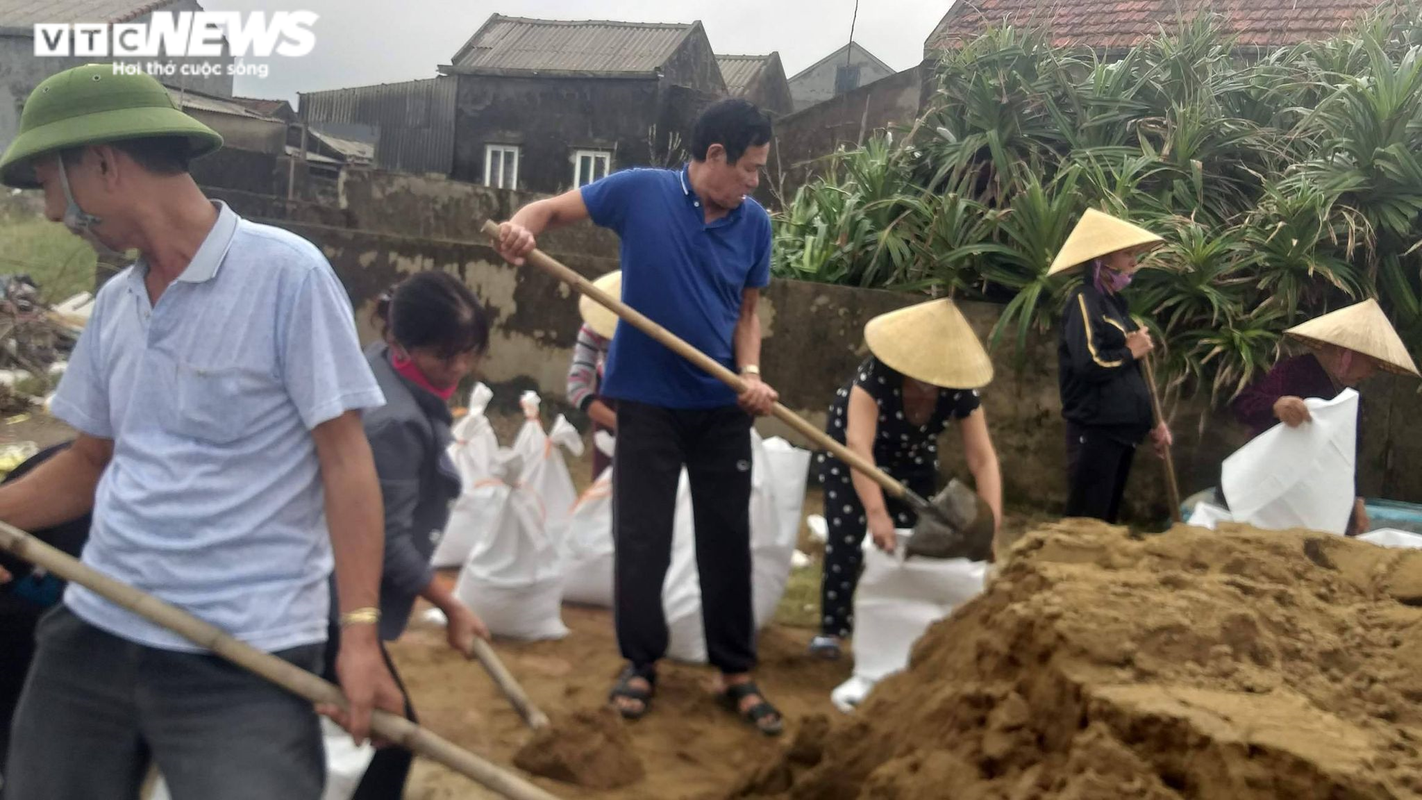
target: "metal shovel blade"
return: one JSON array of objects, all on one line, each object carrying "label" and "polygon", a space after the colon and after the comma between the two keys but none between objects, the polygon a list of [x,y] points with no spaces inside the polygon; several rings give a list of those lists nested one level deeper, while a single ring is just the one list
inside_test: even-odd
[{"label": "metal shovel blade", "polygon": [[991,559],[994,533],[994,518],[990,508],[976,493],[958,480],[953,478],[943,490],[930,501],[929,508],[919,510],[917,523],[905,546],[905,557],[920,556],[939,559],[964,558],[975,561],[986,561]]}]

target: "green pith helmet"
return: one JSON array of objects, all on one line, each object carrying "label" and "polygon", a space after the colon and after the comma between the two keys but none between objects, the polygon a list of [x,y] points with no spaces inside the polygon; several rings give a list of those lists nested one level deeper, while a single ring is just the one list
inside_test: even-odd
[{"label": "green pith helmet", "polygon": [[222,136],[183,112],[170,94],[155,78],[145,74],[115,74],[112,64],[94,64],[70,69],[45,79],[30,95],[23,109],[18,135],[0,159],[0,182],[12,187],[37,188],[31,164],[33,157],[73,147],[157,136],[187,136],[194,157],[211,153],[222,146]]}]

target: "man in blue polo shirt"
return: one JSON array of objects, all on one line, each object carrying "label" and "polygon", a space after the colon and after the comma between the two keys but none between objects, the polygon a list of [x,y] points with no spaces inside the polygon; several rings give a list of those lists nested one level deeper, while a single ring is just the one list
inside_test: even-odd
[{"label": "man in blue polo shirt", "polygon": [[[0,518],[23,529],[46,528],[92,511],[92,528],[81,557],[86,564],[222,628],[236,638],[309,671],[320,669],[327,631],[328,577],[335,565],[344,612],[338,671],[351,708],[348,716],[327,708],[363,740],[373,705],[398,713],[404,708],[375,638],[383,540],[379,485],[359,413],[384,401],[359,347],[348,297],[317,247],[291,233],[243,220],[227,206],[207,200],[188,172],[189,159],[219,148],[220,136],[181,112],[167,90],[150,76],[115,74],[110,64],[67,70],[41,82],[24,106],[18,136],[0,160],[0,178],[6,185],[43,189],[47,215],[111,256],[135,248],[140,258],[103,285],[53,402],[54,413],[79,431],[72,446],[0,491]],[[7,800],[135,798],[150,760],[156,762],[176,800],[317,800],[326,772],[318,721],[310,703],[77,585],[69,585],[63,603],[38,624],[37,651],[14,719],[4,793]]]},{"label": "man in blue polo shirt", "polygon": [[501,227],[500,251],[509,261],[520,264],[543,231],[587,219],[620,234],[623,301],[741,376],[750,388],[739,397],[722,383],[631,326],[619,324],[608,357],[601,394],[616,401],[618,440],[614,458],[615,612],[619,646],[628,663],[611,694],[622,715],[635,719],[647,711],[656,683],[656,666],[669,644],[661,594],[670,559],[675,500],[682,467],[690,477],[705,634],[710,663],[722,673],[721,699],[764,733],[775,736],[782,728],[781,717],[750,679],[756,660],[748,505],[751,492],[751,416],[768,414],[778,395],[759,376],[761,333],[757,313],[759,291],[770,281],[771,225],[766,211],[750,197],[768,157],[772,123],[763,112],[744,100],[725,100],[706,109],[694,127],[691,162],[678,170],[636,169],[616,173],[587,187],[528,205]]}]

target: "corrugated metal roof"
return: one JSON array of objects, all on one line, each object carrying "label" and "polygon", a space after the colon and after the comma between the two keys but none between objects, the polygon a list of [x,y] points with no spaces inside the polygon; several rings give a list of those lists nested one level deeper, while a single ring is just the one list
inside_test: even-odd
[{"label": "corrugated metal roof", "polygon": [[661,68],[685,39],[701,23],[679,24],[655,24],[606,21],[557,21],[507,17],[495,13],[474,35],[454,57],[451,64],[464,70],[510,72],[569,72],[615,74],[644,74]]},{"label": "corrugated metal roof", "polygon": [[311,135],[319,139],[334,150],[343,155],[348,161],[369,163],[375,161],[375,145],[371,143],[358,141],[335,136],[329,133],[312,130]]},{"label": "corrugated metal roof", "polygon": [[223,114],[280,123],[284,121],[277,117],[259,112],[248,106],[230,99],[169,87],[170,94],[177,99],[183,108]]},{"label": "corrugated metal roof", "polygon": [[1160,25],[1172,29],[1180,18],[1188,19],[1199,13],[1219,13],[1223,18],[1223,30],[1244,46],[1277,47],[1335,36],[1348,22],[1356,21],[1383,4],[1383,0],[1280,0],[1271,3],[1260,0],[1073,0],[959,0],[948,12],[925,44],[926,57],[979,35],[989,28],[998,25],[1046,25],[1056,46],[1084,46],[1104,49],[1129,48],[1158,33]]},{"label": "corrugated metal roof", "polygon": [[434,78],[401,83],[339,89],[299,94],[299,113],[302,118],[328,135],[339,135],[344,128],[374,129],[376,135],[374,162],[380,168],[407,172],[449,174],[453,165],[457,78]]},{"label": "corrugated metal roof", "polygon": [[107,23],[117,23],[132,20],[159,8],[173,4],[177,0],[161,0],[145,2],[141,0],[3,0],[0,4],[0,28],[31,28],[38,23],[74,23],[78,22]]},{"label": "corrugated metal roof", "polygon": [[716,58],[731,97],[743,96],[760,77],[774,54],[765,55],[717,55]]}]

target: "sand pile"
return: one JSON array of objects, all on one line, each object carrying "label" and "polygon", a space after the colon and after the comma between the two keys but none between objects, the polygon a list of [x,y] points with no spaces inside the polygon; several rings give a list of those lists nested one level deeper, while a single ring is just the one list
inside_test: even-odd
[{"label": "sand pile", "polygon": [[604,790],[621,788],[641,781],[645,776],[644,767],[634,750],[627,732],[614,711],[607,709],[583,710],[569,716],[553,719],[552,724],[538,733],[515,755],[514,762],[516,766],[532,774],[591,789]]},{"label": "sand pile", "polygon": [[801,736],[778,755],[745,775],[732,797],[770,796],[822,800],[966,800],[1227,798],[1231,800],[1422,797],[1422,552],[1389,550],[1320,534],[1262,532],[1240,526],[1217,533],[1181,527],[1163,536],[1132,539],[1123,530],[1088,522],[1055,524],[1024,539],[1002,575],[984,595],[929,631],[914,652],[911,669],[882,683],[852,719],[801,725]]}]

